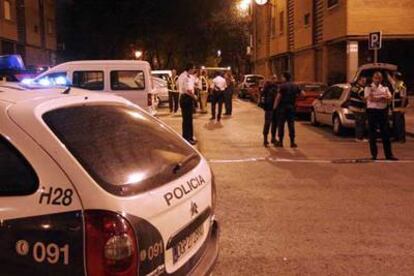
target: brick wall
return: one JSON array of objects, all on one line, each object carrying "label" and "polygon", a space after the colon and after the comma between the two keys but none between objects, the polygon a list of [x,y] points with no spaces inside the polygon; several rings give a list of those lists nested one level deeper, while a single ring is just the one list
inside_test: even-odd
[{"label": "brick wall", "polygon": [[294,65],[295,75],[295,80],[302,81],[313,81],[315,80],[314,71],[314,60],[315,56],[313,48],[309,50],[306,50],[295,54],[294,60],[295,66]]},{"label": "brick wall", "polygon": [[414,35],[414,0],[347,0],[348,16],[348,34],[353,35],[366,35],[370,32],[380,30],[382,30],[385,35]]}]

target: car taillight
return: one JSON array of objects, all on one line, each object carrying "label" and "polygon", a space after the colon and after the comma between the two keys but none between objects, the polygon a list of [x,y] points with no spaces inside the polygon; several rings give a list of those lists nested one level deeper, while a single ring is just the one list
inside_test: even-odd
[{"label": "car taillight", "polygon": [[86,237],[86,252],[87,272],[89,276],[136,276],[138,273],[138,247],[134,231],[128,221],[120,215],[112,212],[97,210],[87,210],[85,213]]},{"label": "car taillight", "polygon": [[147,104],[148,106],[152,106],[153,102],[153,95],[151,94],[147,94]]}]

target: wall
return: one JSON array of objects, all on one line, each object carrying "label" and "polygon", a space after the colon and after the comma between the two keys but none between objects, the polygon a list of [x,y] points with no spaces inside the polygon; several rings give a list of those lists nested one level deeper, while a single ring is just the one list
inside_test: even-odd
[{"label": "wall", "polygon": [[[295,1],[295,7],[294,12],[295,16],[294,25],[295,39],[294,37],[295,43],[295,48],[296,50],[312,46],[312,7],[312,1]],[[309,21],[309,25],[305,25],[305,16],[308,12],[310,15]]]},{"label": "wall", "polygon": [[39,47],[41,46],[40,25],[39,12],[39,8],[38,1],[31,1],[26,0],[25,2],[26,10],[25,8],[26,20],[26,36],[27,44],[32,45]]},{"label": "wall", "polygon": [[[323,35],[323,41],[330,41],[335,39],[340,38],[345,36],[347,32],[347,0],[339,0],[339,4],[335,6],[328,9],[327,6],[327,1],[325,0],[324,14]],[[357,0],[355,1],[361,1]]]},{"label": "wall", "polygon": [[18,38],[16,19],[16,5],[15,0],[10,0],[11,6],[11,20],[6,20],[4,17],[4,1],[0,0],[0,37],[11,40],[17,40]]},{"label": "wall", "polygon": [[314,73],[315,63],[315,54],[313,49],[309,49],[309,50],[302,51],[295,54],[294,60],[295,64],[294,68],[295,70],[295,80],[304,81],[314,81],[315,79]]},{"label": "wall", "polygon": [[373,31],[382,30],[385,35],[414,35],[414,0],[348,0],[348,22],[347,26],[349,35],[366,35]]}]

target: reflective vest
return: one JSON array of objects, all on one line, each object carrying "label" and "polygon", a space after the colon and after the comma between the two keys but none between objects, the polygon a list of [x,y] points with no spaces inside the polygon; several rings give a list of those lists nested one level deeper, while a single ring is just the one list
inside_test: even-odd
[{"label": "reflective vest", "polygon": [[364,97],[364,87],[363,87],[356,83],[353,83],[351,89],[349,103],[349,109],[354,112],[365,112],[366,106],[365,100]]},{"label": "reflective vest", "polygon": [[393,94],[392,103],[392,107],[393,111],[404,111],[406,106],[406,87],[403,81],[397,81],[395,85]]},{"label": "reflective vest", "polygon": [[208,90],[209,86],[207,77],[203,76],[200,77],[201,80],[202,92],[208,92]]},{"label": "reflective vest", "polygon": [[177,85],[177,81],[178,77],[177,76],[173,78],[172,76],[170,77],[169,77],[167,82],[168,86],[168,89],[171,91],[178,92]]}]

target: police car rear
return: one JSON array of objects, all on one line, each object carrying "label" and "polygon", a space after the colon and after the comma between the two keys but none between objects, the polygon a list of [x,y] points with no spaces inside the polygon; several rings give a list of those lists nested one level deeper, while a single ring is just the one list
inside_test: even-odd
[{"label": "police car rear", "polygon": [[218,255],[218,228],[214,215],[214,183],[208,164],[198,153],[169,128],[127,101],[111,96],[104,96],[72,90],[68,95],[53,92],[9,91],[14,89],[0,87],[0,107],[0,162],[6,169],[0,171],[5,180],[0,189],[0,236],[2,272],[6,275],[28,274],[45,275],[202,275],[210,272]]}]

